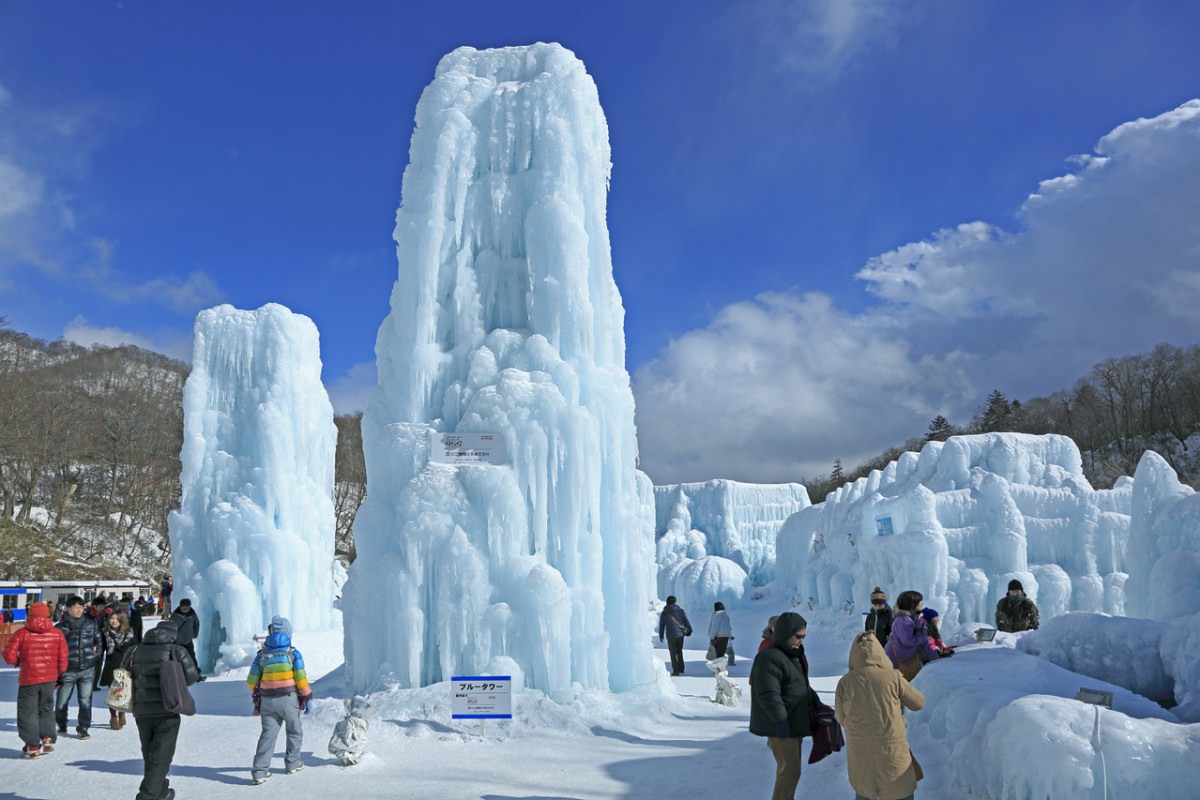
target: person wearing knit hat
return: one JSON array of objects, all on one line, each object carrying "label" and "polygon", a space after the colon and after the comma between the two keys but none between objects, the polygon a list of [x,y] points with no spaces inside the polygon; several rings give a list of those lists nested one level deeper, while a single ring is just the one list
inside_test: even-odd
[{"label": "person wearing knit hat", "polygon": [[57,736],[55,722],[55,689],[59,676],[68,669],[68,646],[63,632],[53,625],[49,608],[44,602],[36,602],[28,606],[26,624],[10,638],[3,651],[4,661],[18,668],[17,729],[24,746],[21,752],[22,758],[34,758],[53,752]]},{"label": "person wearing knit hat", "polygon": [[995,616],[997,629],[1004,632],[1014,633],[1030,630],[1036,630],[1039,626],[1039,612],[1034,602],[1025,595],[1022,583],[1018,580],[1014,579],[1009,582],[1007,594],[997,602]]},{"label": "person wearing knit hat", "polygon": [[865,624],[865,631],[873,632],[882,645],[886,645],[891,629],[893,621],[893,612],[888,602],[886,593],[877,585],[871,593],[871,611],[867,613]]}]

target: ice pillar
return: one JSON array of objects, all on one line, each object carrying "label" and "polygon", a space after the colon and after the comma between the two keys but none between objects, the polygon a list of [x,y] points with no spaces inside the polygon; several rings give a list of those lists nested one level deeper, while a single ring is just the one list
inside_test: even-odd
[{"label": "ice pillar", "polygon": [[[480,670],[520,668],[528,685],[562,697],[574,687],[623,689],[654,679],[646,613],[653,591],[653,530],[640,516],[633,398],[624,361],[623,308],[613,276],[605,214],[610,158],[607,126],[593,82],[576,56],[556,44],[481,51],[463,47],[444,57],[420,100],[395,233],[400,270],[376,344],[379,384],[362,421],[369,492],[354,525],[357,553],[344,594],[346,653],[351,684],[360,691],[386,680],[409,688]],[[453,466],[430,462],[429,431],[494,435],[506,445],[507,459],[501,465]]]},{"label": "ice pillar", "polygon": [[297,630],[319,630],[333,625],[334,553],[333,469],[337,435],[331,406],[321,380],[318,332],[311,319],[270,303],[255,311],[238,310],[226,305],[200,312],[195,323],[193,367],[185,386],[181,508],[168,516],[174,563],[174,601],[190,596],[201,623],[195,650],[203,668],[210,669],[219,658],[229,665],[244,664],[257,648],[253,639],[276,613],[289,617]]}]

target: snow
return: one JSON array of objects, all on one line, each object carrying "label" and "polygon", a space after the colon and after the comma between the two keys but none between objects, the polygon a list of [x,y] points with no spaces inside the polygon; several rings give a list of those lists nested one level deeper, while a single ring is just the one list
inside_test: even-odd
[{"label": "snow", "polygon": [[[655,681],[647,638],[654,588],[652,527],[645,512],[645,481],[637,475],[633,396],[625,367],[624,312],[614,280],[605,214],[610,162],[607,126],[594,83],[577,57],[559,45],[538,45],[480,51],[463,47],[444,57],[419,103],[395,232],[400,270],[376,344],[379,383],[362,420],[368,495],[353,525],[358,555],[344,590],[348,675],[354,688],[418,687],[516,662],[527,684],[566,702],[582,689],[630,689]],[[430,463],[430,432],[498,435],[509,455],[505,463],[461,466]]]},{"label": "snow", "polygon": [[1131,566],[1128,557],[1136,480],[1122,479],[1110,490],[1094,490],[1083,475],[1078,448],[1067,436],[997,433],[952,437],[945,442],[929,442],[920,453],[906,453],[885,468],[835,490],[824,502],[790,516],[778,536],[778,569],[784,589],[820,608],[864,608],[873,586],[882,586],[893,600],[902,589],[915,588],[942,614],[943,630],[953,630],[970,620],[993,620],[993,609],[1011,579],[1019,579],[1045,618],[1072,611],[1124,614]]},{"label": "snow", "polygon": [[[531,687],[514,693],[512,722],[452,720],[447,681],[416,689],[392,688],[370,696],[375,711],[363,762],[344,768],[326,747],[351,693],[338,655],[340,631],[296,635],[316,692],[311,713],[304,718],[303,776],[280,775],[253,791],[256,797],[427,798],[437,800],[552,797],[603,800],[623,798],[770,796],[775,765],[763,739],[748,733],[750,665],[765,619],[788,608],[786,600],[769,596],[731,614],[738,649],[745,653],[728,672],[744,696],[736,707],[717,704],[715,678],[704,662],[702,635],[687,639],[685,676],[666,677],[667,651],[655,641],[656,681],[623,693],[584,689],[564,704]],[[1086,798],[1102,796],[1097,786],[1106,779],[1109,796],[1179,798],[1194,797],[1194,781],[1184,762],[1200,744],[1200,725],[1172,722],[1172,713],[1114,684],[1072,673],[1014,647],[1026,633],[991,644],[964,643],[954,658],[928,665],[914,681],[928,701],[925,710],[907,715],[910,743],[927,774],[917,793],[925,798]],[[0,740],[0,758],[6,759],[4,792],[31,800],[78,796],[132,796],[142,775],[135,731],[110,732],[99,699],[90,742],[62,736],[56,754],[29,762],[19,760],[15,723],[16,669],[0,668],[0,719],[8,731]],[[180,796],[230,800],[246,796],[259,722],[253,715],[243,666],[192,687],[200,713],[183,721],[170,781]],[[838,679],[846,670],[849,642],[862,619],[820,609],[809,613],[807,648],[814,688],[830,703]],[[815,765],[805,763],[798,794],[810,800],[836,800],[853,795],[847,780],[844,755],[836,753]],[[1114,710],[1092,707],[1071,699],[1081,687],[1106,689],[1114,693]],[[282,766],[282,742],[278,743],[274,769]]]},{"label": "snow", "polygon": [[[673,566],[681,560],[717,556],[735,563],[754,586],[763,586],[775,580],[775,545],[777,535],[785,520],[798,510],[811,506],[807,490],[802,484],[757,485],[719,479],[706,482],[655,486],[657,559],[660,569]],[[676,592],[664,587],[660,579],[659,594],[665,596]]]},{"label": "snow", "polygon": [[172,601],[190,598],[201,623],[195,649],[203,670],[248,664],[257,648],[252,637],[263,632],[273,614],[291,618],[298,632],[328,629],[334,624],[333,600],[338,574],[334,553],[333,469],[337,434],[331,405],[322,384],[318,332],[311,320],[274,303],[250,312],[224,305],[200,312],[195,322],[193,367],[184,389],[184,441],[181,457],[182,506],[167,519],[174,563]]}]

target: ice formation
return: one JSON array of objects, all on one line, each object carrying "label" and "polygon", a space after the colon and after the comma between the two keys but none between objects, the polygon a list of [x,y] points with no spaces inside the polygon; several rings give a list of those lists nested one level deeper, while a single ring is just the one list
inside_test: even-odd
[{"label": "ice formation", "polygon": [[[556,44],[486,50],[461,48],[444,57],[420,100],[395,233],[400,271],[376,344],[379,384],[362,421],[369,490],[354,525],[358,555],[343,594],[348,672],[352,686],[362,691],[384,681],[409,688],[518,663],[527,685],[564,698],[577,687],[625,689],[654,679],[647,614],[654,591],[652,526],[647,525],[647,480],[637,477],[633,396],[624,363],[623,307],[613,277],[605,214],[610,161],[607,126],[593,82],[576,56]],[[499,436],[508,454],[506,463],[466,465],[431,463],[430,432]]]},{"label": "ice formation", "polygon": [[[1148,797],[1184,800],[1195,796],[1193,757],[1200,745],[1200,724],[1180,724],[1173,714],[1147,699],[1101,679],[1087,678],[1008,647],[987,647],[959,653],[953,660],[926,665],[913,683],[926,697],[925,710],[906,716],[914,752],[920,757],[933,747],[945,748],[943,761],[952,774],[951,783],[981,797],[1011,798]],[[1113,692],[1113,709],[1087,705],[1074,699],[1080,687]],[[1076,663],[1088,674],[1101,674],[1110,659],[1097,649],[1093,664]]]},{"label": "ice formation", "polygon": [[322,384],[318,332],[311,320],[275,303],[250,312],[224,305],[200,312],[195,323],[193,366],[184,389],[184,441],[182,451],[182,507],[169,515],[169,534],[174,560],[174,600],[190,597],[201,624],[195,650],[203,668],[210,669],[220,659],[228,665],[245,664],[258,648],[252,637],[265,631],[272,614],[287,616],[298,630],[321,630],[334,624],[332,603],[335,588],[333,478],[336,432],[331,405]]},{"label": "ice formation", "polygon": [[1080,455],[1073,441],[1064,436],[993,433],[957,437],[927,444],[920,453],[906,453],[883,469],[835,490],[825,501],[789,517],[776,541],[780,585],[799,601],[829,608],[864,608],[873,586],[881,585],[893,600],[901,590],[914,589],[923,593],[926,605],[939,609],[945,625],[993,620],[995,603],[1004,595],[1009,579],[1020,579],[1028,595],[1038,603],[1043,620],[1072,610],[1125,614],[1127,559],[1134,481],[1122,477],[1111,490],[1094,490],[1083,475]]},{"label": "ice formation", "polygon": [[665,597],[678,587],[663,585],[665,570],[680,570],[679,561],[714,556],[733,562],[755,587],[766,585],[775,579],[775,539],[784,522],[794,513],[811,505],[806,488],[800,484],[755,485],[726,480],[714,480],[706,482],[655,486],[657,561],[660,569],[660,594]]},{"label": "ice formation", "polygon": [[1148,451],[1143,456],[1134,474],[1131,530],[1129,538],[1129,578],[1127,589],[1129,615],[1164,620],[1179,616],[1200,613],[1200,542],[1200,494],[1180,483],[1174,470],[1156,453]]}]

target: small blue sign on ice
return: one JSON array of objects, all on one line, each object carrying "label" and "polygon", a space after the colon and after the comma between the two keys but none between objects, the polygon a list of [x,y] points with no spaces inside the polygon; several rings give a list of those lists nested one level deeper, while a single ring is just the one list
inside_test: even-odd
[{"label": "small blue sign on ice", "polygon": [[511,719],[511,676],[459,676],[451,678],[452,692],[452,719]]},{"label": "small blue sign on ice", "polygon": [[890,516],[876,519],[876,528],[878,536],[888,536],[893,535],[894,531],[893,526],[892,519]]}]

